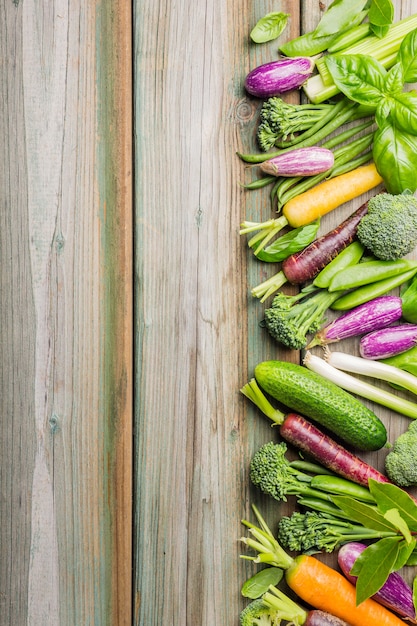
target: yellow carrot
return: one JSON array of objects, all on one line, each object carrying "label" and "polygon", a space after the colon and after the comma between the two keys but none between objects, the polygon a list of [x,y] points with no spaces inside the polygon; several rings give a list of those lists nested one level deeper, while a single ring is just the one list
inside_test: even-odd
[{"label": "yellow carrot", "polygon": [[310,223],[341,205],[355,198],[381,184],[383,180],[377,171],[375,164],[371,163],[325,181],[289,200],[283,207],[282,212],[291,227],[296,228]]}]

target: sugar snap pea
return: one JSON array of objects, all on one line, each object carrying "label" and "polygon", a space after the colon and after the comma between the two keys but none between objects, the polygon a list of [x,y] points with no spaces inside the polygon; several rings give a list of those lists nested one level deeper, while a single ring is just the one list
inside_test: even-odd
[{"label": "sugar snap pea", "polygon": [[337,273],[350,266],[357,264],[363,255],[364,248],[359,241],[354,241],[338,254],[316,277],[313,282],[316,286],[322,288],[327,288],[333,278]]},{"label": "sugar snap pea", "polygon": [[376,260],[360,263],[354,266],[350,266],[337,273],[330,282],[328,289],[330,292],[351,289],[372,283],[402,274],[417,267],[417,263],[404,259],[400,259],[395,261],[388,261]]}]

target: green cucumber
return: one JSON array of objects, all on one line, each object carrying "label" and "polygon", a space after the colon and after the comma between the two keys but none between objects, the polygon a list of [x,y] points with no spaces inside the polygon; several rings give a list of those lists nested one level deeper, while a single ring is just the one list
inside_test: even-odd
[{"label": "green cucumber", "polygon": [[371,451],[380,449],[387,443],[387,432],[383,423],[372,410],[367,407],[357,398],[330,381],[303,366],[283,361],[272,360],[259,363],[255,368],[255,378],[264,391],[293,411],[299,412],[317,422],[347,443],[357,449]]}]

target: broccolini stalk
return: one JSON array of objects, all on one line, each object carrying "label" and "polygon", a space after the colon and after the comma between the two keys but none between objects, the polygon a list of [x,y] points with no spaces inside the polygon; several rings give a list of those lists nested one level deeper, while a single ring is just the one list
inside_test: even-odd
[{"label": "broccolini stalk", "polygon": [[345,543],[352,541],[359,541],[396,536],[395,532],[375,530],[334,517],[328,514],[315,511],[308,511],[304,513],[296,511],[290,516],[285,516],[280,519],[278,526],[277,538],[281,545],[292,551],[299,551],[305,553],[321,550],[331,552]]}]

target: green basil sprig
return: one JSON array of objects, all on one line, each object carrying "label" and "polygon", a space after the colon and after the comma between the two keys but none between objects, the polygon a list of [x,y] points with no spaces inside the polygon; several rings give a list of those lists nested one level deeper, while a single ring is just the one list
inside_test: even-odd
[{"label": "green basil sprig", "polygon": [[375,117],[378,128],[374,135],[373,156],[377,168],[385,183],[387,190],[395,195],[407,191],[414,193],[417,188],[417,178],[415,174],[417,166],[417,92],[404,91],[405,84],[417,81],[417,28],[405,37],[400,47],[395,65],[387,71],[378,61],[367,55],[329,55],[326,62],[333,79],[339,90],[352,100],[375,108]]},{"label": "green basil sprig", "polygon": [[282,33],[286,26],[289,15],[282,12],[271,12],[260,18],[250,33],[250,37],[254,43],[264,43],[276,39]]}]

